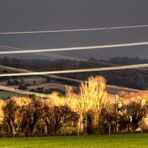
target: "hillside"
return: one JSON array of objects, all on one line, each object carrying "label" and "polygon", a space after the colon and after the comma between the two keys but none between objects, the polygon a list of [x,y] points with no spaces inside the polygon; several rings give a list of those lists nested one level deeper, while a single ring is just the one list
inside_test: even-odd
[{"label": "hillside", "polygon": [[[123,65],[135,64],[148,63],[148,60],[141,60],[138,58],[128,58],[126,57],[122,58],[116,57],[118,58],[113,58],[107,61],[94,59],[92,58],[87,61],[66,60],[59,59],[59,60],[52,61],[54,60],[28,60],[16,59],[4,58],[0,59],[0,65],[3,65],[11,67],[20,68],[20,69],[7,68],[1,67],[1,71],[2,73],[21,70],[21,72],[26,72],[22,70],[25,69],[32,71],[45,71],[73,69],[88,68],[101,67],[105,67]],[[133,70],[112,71],[102,72],[91,72],[87,73],[67,74],[62,74],[57,76],[61,76],[80,80],[86,80],[89,76],[102,75],[106,78],[107,82],[107,84],[115,85],[132,88],[144,90],[148,88],[148,70],[146,69],[140,69],[136,70],[137,69]],[[48,78],[42,77],[45,81],[49,82],[54,80],[55,81],[59,83],[78,85],[72,81],[68,81],[56,78]],[[1,82],[4,80],[2,78]],[[38,78],[34,78],[32,79],[36,79]],[[10,77],[9,80],[11,80]]]}]

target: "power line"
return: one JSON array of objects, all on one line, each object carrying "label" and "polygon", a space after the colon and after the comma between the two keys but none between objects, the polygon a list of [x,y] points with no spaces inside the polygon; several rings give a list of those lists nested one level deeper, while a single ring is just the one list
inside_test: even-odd
[{"label": "power line", "polygon": [[18,48],[13,46],[3,45],[5,44],[0,44],[0,48],[3,48],[7,50],[13,50],[11,49],[15,50],[13,49],[18,50],[24,50],[22,48]]},{"label": "power line", "polygon": [[[81,80],[70,78],[65,77],[61,76],[52,75],[48,75],[49,77],[54,78],[58,78],[59,79],[72,81],[80,83],[81,82],[83,81]],[[124,87],[111,85],[107,85],[108,88],[119,89],[127,90],[134,91],[140,91],[142,90],[133,89]],[[21,72],[33,72],[25,69],[23,69],[13,67],[11,67],[0,65],[1,68],[5,68],[13,70],[19,70]],[[18,48],[10,46],[2,45],[0,45],[0,46],[8,48],[11,50],[14,49],[18,49],[22,50],[22,48]],[[69,57],[74,59],[76,57]],[[53,54],[51,55],[56,55],[57,57],[57,54]],[[85,59],[86,61],[88,60],[86,59]],[[60,56],[59,54],[58,56]],[[67,55],[66,57],[68,57]],[[83,58],[82,60],[84,60]]]},{"label": "power line", "polygon": [[[119,66],[119,65],[107,62],[99,61],[92,61],[88,59],[76,57],[71,56],[67,55],[55,54],[50,54],[52,53],[44,55],[43,54],[41,55],[37,53],[35,54],[36,53],[32,54],[35,55],[43,57],[48,57],[49,55],[55,58],[59,58],[64,59],[73,60],[86,62],[99,64],[103,64],[113,66]],[[6,45],[0,44],[0,49],[1,47],[4,48],[4,49],[9,51],[18,50],[25,50],[22,48],[20,48]]]},{"label": "power line", "polygon": [[[46,75],[52,78],[54,78],[58,79],[71,81],[79,83],[84,82],[82,80],[78,79],[71,78],[62,76],[52,75]],[[0,65],[0,69],[4,69],[9,70],[21,72],[34,72],[29,70],[28,69],[12,67],[8,66]],[[128,89],[135,91],[140,91],[140,90],[128,88],[119,86],[111,85],[106,85],[110,88],[121,89],[125,88],[124,89],[130,90]]]},{"label": "power line", "polygon": [[[24,74],[24,72],[28,73],[29,72],[33,72],[33,71],[26,69],[22,68],[24,69],[20,68],[12,67],[8,66],[0,65],[0,69],[2,69],[14,71],[17,72],[15,71],[19,72],[23,72]],[[62,76],[52,75],[46,75],[50,78],[52,78],[64,80],[71,81],[79,83],[83,81],[80,80],[71,78],[64,77]]]},{"label": "power line", "polygon": [[31,34],[36,34],[51,33],[57,33],[72,32],[79,32],[94,31],[99,31],[108,30],[112,30],[127,29],[142,28],[147,28],[148,26],[147,24],[143,25],[136,25],[120,26],[108,27],[104,27],[88,28],[82,28],[76,29],[78,28],[74,29],[64,29],[48,30],[43,30],[27,31],[20,31],[4,32],[0,32],[0,35],[16,35]]},{"label": "power line", "polygon": [[[63,59],[65,59],[79,61],[93,63],[100,64],[104,64],[112,66],[115,66],[115,64],[109,63],[110,62],[96,61],[90,61],[89,59],[77,57],[66,55],[57,54],[53,54],[49,53],[51,54],[47,54],[43,55],[42,53],[42,55],[38,53],[34,54],[36,53],[32,54],[35,55],[42,57],[46,57],[51,56],[56,59],[60,59],[58,58]],[[0,49],[1,47],[4,48],[4,49],[9,51],[18,50],[23,50],[25,49],[16,47],[12,46],[9,46],[1,44],[0,45]]]},{"label": "power line", "polygon": [[[87,62],[95,64],[95,63],[98,64],[104,64],[110,66],[119,66],[119,65],[107,62],[99,61],[92,61],[88,59],[76,57],[71,56],[67,55],[55,54],[50,54],[52,53],[44,55],[43,54],[41,55],[37,53],[35,54],[36,53],[32,54],[35,55],[42,57],[46,57],[51,56],[55,58],[62,59],[74,60],[78,61]],[[4,48],[4,49],[9,51],[18,50],[25,50],[22,48],[20,48],[6,45],[0,44],[0,49],[1,47]]]},{"label": "power line", "polygon": [[[145,91],[137,89],[130,88],[114,85],[108,85],[107,83],[107,88],[111,89],[122,90],[128,91],[141,92],[148,92],[146,91]],[[75,79],[61,76],[53,75],[47,75],[48,77],[64,80],[71,81],[79,83],[83,82],[83,80]],[[33,72],[31,71],[26,69],[22,69],[14,67],[7,66],[1,65],[0,64],[0,68],[3,69],[11,70],[16,71],[16,70],[20,72]],[[4,89],[6,87],[1,86],[0,87],[1,89],[2,87],[4,91]],[[6,90],[8,91],[8,89],[5,89]]]},{"label": "power line", "polygon": [[61,74],[74,73],[89,72],[105,71],[110,71],[119,70],[132,69],[143,68],[148,67],[148,63],[144,64],[129,65],[121,66],[109,67],[93,68],[80,69],[68,70],[62,70],[52,71],[36,72],[19,73],[4,74],[0,74],[0,77],[8,77],[23,76],[29,76],[42,75],[57,74]]},{"label": "power line", "polygon": [[[145,91],[136,89],[124,87],[115,85],[108,85],[107,83],[107,88],[111,89],[122,90],[128,91],[141,92],[147,92]],[[53,75],[46,75],[52,78],[54,78],[64,80],[71,81],[79,83],[83,82],[83,80],[75,79],[61,76]],[[32,71],[25,69],[23,69],[12,67],[1,65],[0,64],[0,68],[9,70],[13,70],[16,71],[16,70],[20,72],[32,72]],[[14,89],[9,87],[8,89],[8,87],[0,86],[0,89],[7,91],[11,91],[19,93],[28,94],[30,93],[31,94],[32,94],[34,93],[29,91],[30,92],[28,93],[28,91],[19,91],[18,89],[16,92],[16,88],[14,91]],[[34,94],[38,96],[39,96],[38,94]],[[43,94],[39,94],[41,95]]]},{"label": "power line", "polygon": [[35,55],[46,58],[48,57],[48,59],[50,55],[52,58],[59,59],[73,60],[78,61],[84,61],[85,62],[89,60],[87,59],[81,58],[69,56],[57,54],[50,54],[52,53],[48,54],[43,54],[45,55],[37,53],[35,54],[33,55]]},{"label": "power line", "polygon": [[[49,53],[51,54],[41,55],[37,53],[37,54],[34,53],[33,55],[35,55],[42,57],[46,57],[51,56],[56,59],[60,59],[58,58],[62,59],[66,59],[80,61],[88,61],[88,59],[81,58],[70,56],[63,55],[57,54],[53,54]],[[5,50],[11,51],[16,50],[25,50],[23,48],[19,48],[11,46],[7,46],[7,45],[0,44],[0,48],[1,48]]]},{"label": "power line", "polygon": [[84,50],[97,49],[115,48],[122,47],[128,47],[137,46],[141,46],[148,45],[148,41],[143,41],[145,42],[134,42],[128,43],[114,44],[104,45],[88,46],[71,47],[65,48],[58,48],[42,49],[36,49],[20,50],[6,51],[2,51],[1,50],[0,55],[13,54],[32,53],[36,53],[49,52],[70,51]]}]

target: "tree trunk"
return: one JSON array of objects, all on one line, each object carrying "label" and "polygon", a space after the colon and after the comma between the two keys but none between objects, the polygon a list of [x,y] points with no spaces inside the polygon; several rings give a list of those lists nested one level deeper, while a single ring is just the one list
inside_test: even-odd
[{"label": "tree trunk", "polygon": [[80,113],[79,121],[78,122],[77,135],[79,135],[83,133],[84,131],[84,123],[83,122],[84,118],[82,113]]}]

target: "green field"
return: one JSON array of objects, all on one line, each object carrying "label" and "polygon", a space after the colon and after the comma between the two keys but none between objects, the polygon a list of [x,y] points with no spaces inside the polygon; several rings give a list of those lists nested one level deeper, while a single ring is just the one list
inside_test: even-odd
[{"label": "green field", "polygon": [[21,94],[10,92],[4,91],[0,91],[0,97],[1,99],[5,99],[15,96],[26,96]]},{"label": "green field", "polygon": [[43,137],[23,138],[0,138],[0,148],[147,148],[148,146],[148,134],[126,134],[122,135],[109,135],[89,136],[67,136],[55,137],[57,136],[51,137]]}]

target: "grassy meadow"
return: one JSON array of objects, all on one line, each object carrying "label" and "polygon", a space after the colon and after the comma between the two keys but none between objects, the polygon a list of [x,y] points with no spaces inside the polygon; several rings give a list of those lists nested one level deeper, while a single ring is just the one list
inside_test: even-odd
[{"label": "grassy meadow", "polygon": [[0,91],[0,98],[4,99],[15,96],[23,96],[21,94],[10,92],[4,91]]},{"label": "grassy meadow", "polygon": [[147,148],[148,146],[148,134],[126,134],[120,135],[122,134],[118,134],[114,135],[109,135],[89,136],[63,136],[43,137],[38,137],[18,138],[0,138],[0,148],[122,148]]}]

